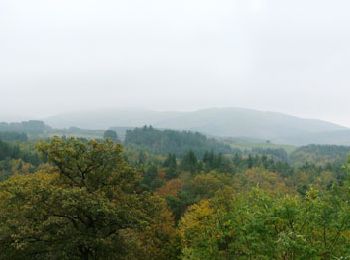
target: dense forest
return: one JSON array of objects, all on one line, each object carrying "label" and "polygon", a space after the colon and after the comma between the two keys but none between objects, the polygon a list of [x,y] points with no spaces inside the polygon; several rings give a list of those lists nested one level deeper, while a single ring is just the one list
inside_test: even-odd
[{"label": "dense forest", "polygon": [[125,140],[125,145],[131,145],[135,146],[139,148],[143,148],[147,149],[152,152],[161,154],[164,153],[173,153],[177,155],[180,155],[187,151],[192,149],[195,153],[203,155],[205,151],[214,150],[223,153],[230,153],[232,149],[230,146],[219,142],[214,139],[209,139],[204,135],[197,132],[195,133],[188,131],[160,130],[156,129],[151,126],[145,126],[142,128],[136,128],[132,130],[127,130]]},{"label": "dense forest", "polygon": [[52,133],[43,138],[36,138],[43,134],[42,129],[26,131],[22,126],[13,131],[7,126],[0,135],[0,259],[347,259],[350,255],[350,160],[346,161],[349,147],[312,145],[296,148],[290,152],[280,148],[263,147],[247,149],[239,149],[221,141],[207,137],[199,133],[155,129],[150,126],[128,130],[124,140],[120,140],[118,133],[112,130],[105,131],[100,138],[51,137]]}]

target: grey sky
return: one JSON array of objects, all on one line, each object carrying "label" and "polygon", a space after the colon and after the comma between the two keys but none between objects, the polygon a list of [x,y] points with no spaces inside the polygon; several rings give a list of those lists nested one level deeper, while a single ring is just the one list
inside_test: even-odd
[{"label": "grey sky", "polygon": [[18,0],[0,0],[0,120],[31,117],[38,118],[67,111],[111,107],[138,107],[160,110],[190,110],[207,107],[237,106],[282,112],[307,117],[324,119],[350,126],[350,5],[350,1],[300,0],[289,1],[281,0],[178,0],[174,1],[160,0]]}]

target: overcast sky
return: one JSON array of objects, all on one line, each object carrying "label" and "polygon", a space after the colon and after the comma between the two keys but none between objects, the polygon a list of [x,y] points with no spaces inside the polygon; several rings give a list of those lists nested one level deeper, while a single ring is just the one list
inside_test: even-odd
[{"label": "overcast sky", "polygon": [[331,0],[211,0],[49,0],[0,0],[0,120],[16,119],[32,117],[38,118],[63,112],[111,107],[136,107],[159,110],[192,110],[201,108],[234,106],[282,112],[305,117],[319,118],[350,126],[350,1]]}]

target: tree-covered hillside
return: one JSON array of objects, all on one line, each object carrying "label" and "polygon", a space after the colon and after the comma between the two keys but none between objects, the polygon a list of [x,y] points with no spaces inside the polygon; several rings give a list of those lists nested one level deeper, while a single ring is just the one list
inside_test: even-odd
[{"label": "tree-covered hillside", "polygon": [[329,164],[335,164],[333,163],[343,164],[345,163],[350,152],[350,146],[323,145],[307,145],[309,146],[304,146],[297,149],[290,155],[290,159],[293,164],[299,166],[307,164],[314,164],[323,166]]},{"label": "tree-covered hillside", "polygon": [[31,121],[26,121],[15,123],[6,123],[4,122],[0,123],[0,130],[1,132],[5,131],[10,132],[20,132],[36,134],[43,133],[47,130],[51,128],[42,121],[34,120],[29,120]]},{"label": "tree-covered hillside", "polygon": [[[246,138],[266,140],[270,140],[277,143],[295,145],[304,145],[313,143],[328,144],[339,144],[349,139],[350,134],[345,127],[321,120],[305,119],[280,113],[261,111],[251,109],[235,108],[213,108],[195,111],[183,112],[161,112],[145,110],[129,109],[109,109],[81,112],[54,116],[46,119],[46,122],[56,128],[67,128],[74,125],[80,127],[88,129],[106,129],[112,127],[140,127],[144,125],[150,125],[160,129],[168,129],[196,131],[212,136],[223,137]],[[329,138],[329,133],[332,133],[332,138]]]},{"label": "tree-covered hillside", "polygon": [[151,126],[145,126],[142,128],[136,128],[133,130],[128,130],[124,142],[126,146],[135,146],[140,148],[144,148],[152,152],[162,154],[170,153],[178,155],[181,155],[190,150],[194,151],[197,154],[203,155],[207,151],[213,150],[213,151],[221,153],[230,153],[234,150],[230,146],[218,141],[214,139],[208,138],[204,135],[197,132],[167,130],[160,130],[156,129]]}]

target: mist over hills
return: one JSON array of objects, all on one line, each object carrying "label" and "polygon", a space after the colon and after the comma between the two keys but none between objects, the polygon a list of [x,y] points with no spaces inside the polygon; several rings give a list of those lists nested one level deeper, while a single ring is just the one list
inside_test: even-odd
[{"label": "mist over hills", "polygon": [[157,128],[168,129],[197,131],[211,136],[222,137],[239,137],[265,140],[269,140],[273,142],[297,145],[303,145],[312,143],[321,144],[337,144],[350,145],[350,129],[336,124],[320,120],[312,119],[306,119],[279,113],[240,108],[212,108],[188,112],[164,112],[136,109],[109,109],[71,113],[54,116],[44,119],[46,123],[55,128],[67,128],[73,126],[88,129],[105,129],[113,127],[139,127],[145,125],[151,125]]}]

